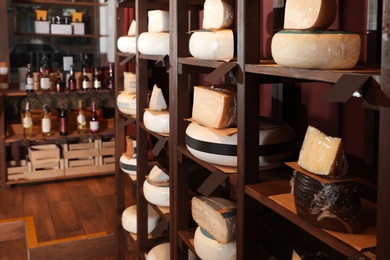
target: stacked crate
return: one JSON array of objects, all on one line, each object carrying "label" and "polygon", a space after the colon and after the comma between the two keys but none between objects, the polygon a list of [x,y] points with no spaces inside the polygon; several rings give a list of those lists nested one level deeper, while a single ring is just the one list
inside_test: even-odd
[{"label": "stacked crate", "polygon": [[98,158],[99,152],[100,140],[91,141],[87,143],[67,144],[62,144],[63,151],[63,155],[65,167],[65,176],[77,175],[84,174],[94,173],[99,171],[99,163]]},{"label": "stacked crate", "polygon": [[115,170],[115,141],[113,140],[107,141],[99,140],[98,158],[99,172],[101,173],[110,172],[114,172]]},{"label": "stacked crate", "polygon": [[60,155],[60,150],[58,146],[54,144],[50,144],[46,145],[35,145],[28,148],[27,164],[28,174],[28,179],[40,179],[58,177],[64,175],[64,162]]}]

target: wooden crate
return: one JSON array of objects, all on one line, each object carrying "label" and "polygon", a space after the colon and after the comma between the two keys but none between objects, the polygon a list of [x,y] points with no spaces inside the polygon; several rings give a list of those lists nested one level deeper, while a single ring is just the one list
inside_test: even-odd
[{"label": "wooden crate", "polygon": [[34,162],[29,161],[27,162],[28,172],[28,179],[39,179],[52,178],[64,176],[64,163],[63,159],[59,159],[58,161],[44,162],[32,163]]},{"label": "wooden crate", "polygon": [[60,159],[60,150],[58,146],[54,144],[49,144],[47,145],[40,145],[30,146],[28,149],[28,158],[30,162],[34,165],[49,163],[58,163]]},{"label": "wooden crate", "polygon": [[72,144],[63,144],[63,154],[65,169],[65,176],[85,174],[94,173],[98,172],[99,168],[98,163],[98,157],[99,141],[93,141],[95,142]]},{"label": "wooden crate", "polygon": [[99,168],[99,172],[111,172],[115,171],[115,142],[114,140],[106,141],[99,140],[98,161]]},{"label": "wooden crate", "polygon": [[11,161],[7,162],[7,180],[14,180],[27,179],[28,177],[28,172],[27,161],[25,160],[20,160],[19,162]]}]

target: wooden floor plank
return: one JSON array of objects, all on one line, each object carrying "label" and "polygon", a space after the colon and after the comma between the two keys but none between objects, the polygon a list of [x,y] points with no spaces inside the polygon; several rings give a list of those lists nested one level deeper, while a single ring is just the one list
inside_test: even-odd
[{"label": "wooden floor plank", "polygon": [[21,207],[22,205],[22,192],[21,188],[12,188],[8,189],[1,189],[0,192],[0,209],[3,209],[17,207]]},{"label": "wooden floor plank", "polygon": [[98,211],[99,209],[97,202],[92,193],[87,185],[82,185],[84,186],[77,186],[69,187],[68,189],[70,196],[70,197],[74,204],[76,209],[80,213],[92,211]]},{"label": "wooden floor plank", "polygon": [[48,183],[44,185],[46,194],[49,202],[54,202],[58,201],[69,200],[70,199],[68,191],[65,183],[61,181],[62,182],[56,182]]},{"label": "wooden floor plank", "polygon": [[37,241],[40,242],[44,242],[56,239],[56,236],[53,222],[51,216],[46,216],[48,217],[33,217],[34,221],[37,235]]},{"label": "wooden floor plank", "polygon": [[86,181],[90,189],[94,196],[102,196],[111,194],[115,193],[115,184],[113,183],[109,183],[103,178],[91,178],[87,180]]},{"label": "wooden floor plank", "polygon": [[1,256],[0,254],[2,260],[6,259],[21,260],[27,260],[27,253],[26,249],[27,245],[26,244],[25,239],[18,239],[16,240],[12,240],[6,241],[1,243]]},{"label": "wooden floor plank", "polygon": [[23,204],[24,212],[25,216],[42,217],[48,217],[50,216],[50,212],[45,192],[43,189],[35,190],[27,189],[29,190],[23,190]]},{"label": "wooden floor plank", "polygon": [[113,233],[113,230],[108,222],[108,221],[104,215],[100,210],[96,211],[84,212],[79,213],[80,220],[82,224],[84,231],[85,229],[86,234],[90,234],[104,231],[108,231],[108,233]]},{"label": "wooden floor plank", "polygon": [[14,207],[0,208],[0,220],[4,220],[8,219],[15,218],[23,217],[24,215],[24,211],[22,206],[17,206],[19,207]]},{"label": "wooden floor plank", "polygon": [[115,210],[115,196],[113,195],[105,195],[107,196],[102,196],[96,197],[98,204],[111,227],[113,231],[114,229],[115,231],[115,215],[116,217]]},{"label": "wooden floor plank", "polygon": [[72,234],[84,235],[83,229],[76,210],[71,200],[66,200],[62,201],[53,202],[49,203],[52,218],[57,238],[63,238],[69,236]]}]

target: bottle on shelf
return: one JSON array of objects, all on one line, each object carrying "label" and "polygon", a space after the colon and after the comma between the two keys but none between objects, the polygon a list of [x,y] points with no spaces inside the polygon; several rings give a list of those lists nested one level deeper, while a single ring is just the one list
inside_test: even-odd
[{"label": "bottle on shelf", "polygon": [[99,72],[99,70],[96,66],[94,69],[93,82],[93,88],[96,90],[100,90],[102,87],[102,81],[101,76]]},{"label": "bottle on shelf", "polygon": [[67,118],[67,109],[66,111],[64,103],[61,103],[60,111],[59,116],[59,124],[60,122],[59,129],[59,133],[61,136],[65,136],[68,135]]},{"label": "bottle on shelf", "polygon": [[42,135],[45,136],[50,136],[51,134],[51,121],[48,106],[45,104],[43,107],[43,112],[41,124],[42,128]]},{"label": "bottle on shelf", "polygon": [[61,77],[61,73],[58,69],[57,72],[55,83],[54,85],[56,93],[57,92],[63,92],[64,90],[64,82],[63,82]]},{"label": "bottle on shelf", "polygon": [[77,89],[76,84],[76,79],[74,74],[73,65],[71,65],[70,68],[70,74],[68,80],[68,87],[69,91],[75,91]]},{"label": "bottle on shelf", "polygon": [[51,83],[50,82],[50,78],[48,73],[48,69],[45,65],[41,67],[41,71],[40,86],[42,91],[44,92],[48,92],[50,91],[50,87]]},{"label": "bottle on shelf", "polygon": [[96,102],[92,102],[91,107],[92,105],[92,109],[91,118],[89,124],[89,128],[91,133],[97,133],[99,130],[99,122],[96,110]]},{"label": "bottle on shelf", "polygon": [[44,55],[43,53],[42,58],[40,62],[40,67],[43,68],[41,67],[46,67],[47,69],[47,73],[50,74],[51,72],[51,62],[49,58],[45,53]]},{"label": "bottle on shelf", "polygon": [[79,100],[78,103],[78,107],[79,109],[77,119],[77,130],[79,134],[85,134],[87,130],[86,127],[86,121],[85,114],[83,106],[82,100]]},{"label": "bottle on shelf", "polygon": [[82,67],[84,70],[84,67],[87,73],[92,73],[92,68],[93,62],[88,55],[89,54],[83,53],[82,56]]},{"label": "bottle on shelf", "polygon": [[114,71],[114,67],[113,63],[109,63],[109,74],[108,76],[106,85],[107,89],[111,89],[111,90],[115,89],[115,84]]},{"label": "bottle on shelf", "polygon": [[81,86],[82,90],[87,91],[90,89],[90,82],[89,78],[87,74],[86,68],[83,68],[83,74],[81,84],[82,82]]},{"label": "bottle on shelf", "polygon": [[30,63],[28,64],[27,65],[26,82],[26,92],[34,92],[34,80],[32,68]]},{"label": "bottle on shelf", "polygon": [[31,114],[29,104],[29,102],[26,102],[25,109],[25,111],[22,117],[22,121],[24,136],[26,138],[31,138],[33,135],[33,123]]}]

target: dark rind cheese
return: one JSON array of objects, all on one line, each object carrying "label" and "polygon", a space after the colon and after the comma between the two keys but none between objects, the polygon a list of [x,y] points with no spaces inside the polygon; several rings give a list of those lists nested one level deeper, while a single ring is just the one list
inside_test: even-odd
[{"label": "dark rind cheese", "polygon": [[302,173],[295,171],[294,176],[292,181],[295,205],[298,216],[317,227],[344,233],[360,233],[362,229],[361,220],[361,200],[357,184],[351,181],[322,182]]}]

